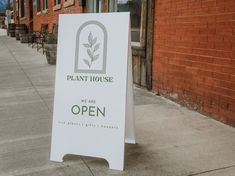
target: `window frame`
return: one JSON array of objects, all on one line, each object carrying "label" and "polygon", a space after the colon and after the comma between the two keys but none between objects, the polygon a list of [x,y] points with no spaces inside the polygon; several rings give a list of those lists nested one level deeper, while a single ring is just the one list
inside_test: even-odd
[{"label": "window frame", "polygon": [[74,6],[75,4],[75,0],[65,0],[63,4],[63,7],[66,8],[70,6]]},{"label": "window frame", "polygon": [[100,0],[88,0],[88,13],[101,13],[101,7],[102,1]]},{"label": "window frame", "polygon": [[48,9],[48,0],[42,0],[43,2],[43,6],[42,10],[44,11]]},{"label": "window frame", "polygon": [[55,5],[60,5],[61,4],[61,0],[54,0],[54,5],[57,6]]},{"label": "window frame", "polygon": [[42,8],[41,7],[41,0],[37,0],[37,12],[41,12]]},{"label": "window frame", "polygon": [[109,1],[109,12],[117,12],[117,1],[115,0],[111,1]]},{"label": "window frame", "polygon": [[[147,0],[141,0],[141,13],[140,30],[140,41],[138,42],[131,41],[131,45],[134,46],[144,48],[146,45],[146,33],[147,9]],[[93,13],[110,12],[117,12],[117,1],[119,0],[107,0],[108,4],[108,9],[103,10],[102,4],[102,0],[88,0],[88,13]],[[99,5],[99,9],[98,10],[97,5]],[[97,3],[98,2],[100,3]]]},{"label": "window frame", "polygon": [[20,18],[24,18],[25,16],[25,7],[26,3],[25,5],[25,0],[20,0]]}]

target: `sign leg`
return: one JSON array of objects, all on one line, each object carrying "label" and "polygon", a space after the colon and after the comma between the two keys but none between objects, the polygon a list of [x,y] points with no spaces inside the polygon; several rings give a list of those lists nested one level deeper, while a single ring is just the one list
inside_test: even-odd
[{"label": "sign leg", "polygon": [[53,152],[52,154],[51,152],[50,160],[52,161],[59,162],[63,162],[63,158],[66,154],[58,152]]},{"label": "sign leg", "polygon": [[134,108],[133,91],[133,87],[132,62],[132,51],[131,47],[130,30],[129,32],[129,38],[128,53],[128,57],[127,82],[127,88],[126,105],[126,115],[125,122],[126,120],[125,129],[125,142],[127,143],[134,144],[136,143],[135,139],[134,120]]},{"label": "sign leg", "polygon": [[120,160],[118,160],[114,158],[112,159],[107,160],[109,165],[109,168],[113,170],[117,170],[122,171],[124,170],[124,158]]}]

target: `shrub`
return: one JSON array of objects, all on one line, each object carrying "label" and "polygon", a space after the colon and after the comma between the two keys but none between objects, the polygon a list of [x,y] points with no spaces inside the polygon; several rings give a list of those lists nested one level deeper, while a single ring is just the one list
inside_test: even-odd
[{"label": "shrub", "polygon": [[48,33],[46,36],[46,43],[49,44],[57,44],[57,36],[51,33]]}]

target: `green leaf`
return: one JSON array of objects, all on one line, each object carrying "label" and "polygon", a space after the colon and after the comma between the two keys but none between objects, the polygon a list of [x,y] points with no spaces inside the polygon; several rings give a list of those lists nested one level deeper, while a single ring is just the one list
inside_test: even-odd
[{"label": "green leaf", "polygon": [[83,44],[84,47],[88,48],[92,47],[88,44]]},{"label": "green leaf", "polygon": [[98,54],[93,57],[92,62],[97,60],[99,58],[99,54]]},{"label": "green leaf", "polygon": [[90,49],[87,49],[87,53],[91,59],[92,57],[93,59],[93,55]]},{"label": "green leaf", "polygon": [[92,45],[94,45],[96,43],[97,39],[97,37],[95,37],[92,41]]},{"label": "green leaf", "polygon": [[91,32],[90,32],[88,37],[88,41],[91,46],[94,44],[92,44],[93,42],[93,36]]},{"label": "green leaf", "polygon": [[84,59],[83,60],[86,65],[88,65],[89,69],[90,68],[90,64],[88,60]]},{"label": "green leaf", "polygon": [[94,52],[98,50],[100,46],[100,43],[99,43],[97,44],[96,44],[94,48]]}]

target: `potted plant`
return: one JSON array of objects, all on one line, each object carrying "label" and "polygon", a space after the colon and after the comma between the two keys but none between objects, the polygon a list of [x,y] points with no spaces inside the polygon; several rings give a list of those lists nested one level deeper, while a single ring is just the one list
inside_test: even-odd
[{"label": "potted plant", "polygon": [[44,46],[45,51],[48,64],[55,65],[56,63],[57,46],[57,37],[56,35],[52,33],[48,33],[47,35],[46,33],[46,37],[45,41]]}]

